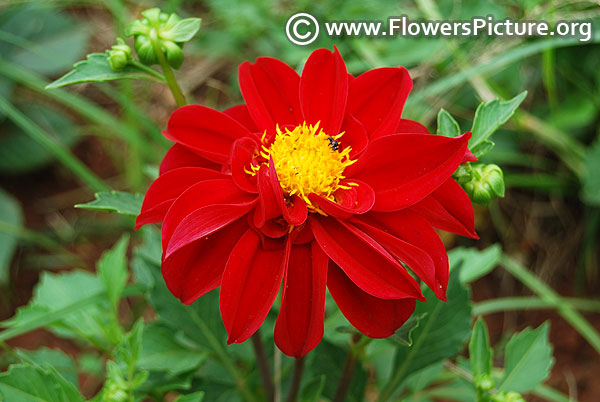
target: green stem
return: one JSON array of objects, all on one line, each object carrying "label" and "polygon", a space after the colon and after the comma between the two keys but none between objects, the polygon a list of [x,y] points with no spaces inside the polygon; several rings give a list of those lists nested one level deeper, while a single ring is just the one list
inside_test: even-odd
[{"label": "green stem", "polygon": [[163,52],[158,38],[155,29],[152,29],[149,36],[155,53],[165,76],[166,82],[172,93],[174,97],[176,103],[178,107],[185,106],[187,102],[177,82],[173,71],[168,63],[166,58]]},{"label": "green stem", "polygon": [[272,402],[274,401],[274,389],[273,378],[270,373],[268,357],[267,357],[261,337],[260,330],[256,330],[258,331],[251,337],[252,344],[256,357],[257,363],[262,379],[267,401]]},{"label": "green stem", "polygon": [[141,63],[136,60],[130,60],[129,63],[130,64],[144,71],[150,75],[155,77],[158,81],[165,83],[166,83],[166,78],[164,74],[162,74],[154,69]]},{"label": "green stem", "polygon": [[29,135],[33,139],[53,154],[62,163],[70,170],[83,182],[95,191],[107,191],[111,189],[84,164],[78,159],[62,144],[47,133],[17,109],[7,100],[0,96],[0,110],[6,114],[9,119]]},{"label": "green stem", "polygon": [[[537,297],[508,297],[488,300],[477,303],[473,306],[473,315],[484,315],[513,310],[553,309],[555,308],[555,304],[546,300],[541,299]],[[566,303],[579,310],[594,312],[600,312],[600,301],[577,298],[561,298],[561,304]]]},{"label": "green stem", "polygon": [[252,394],[247,386],[245,378],[236,367],[223,347],[206,324],[194,310],[190,310],[194,322],[199,328],[203,335],[210,344],[222,364],[230,373],[236,382],[237,386],[244,395],[245,399],[249,402],[257,402],[255,397]]},{"label": "green stem", "polygon": [[563,299],[553,290],[532,274],[523,266],[508,256],[504,255],[501,259],[500,264],[510,273],[540,297],[544,301],[552,304],[559,314],[589,342],[596,351],[600,354],[600,336],[584,317],[570,304]]}]

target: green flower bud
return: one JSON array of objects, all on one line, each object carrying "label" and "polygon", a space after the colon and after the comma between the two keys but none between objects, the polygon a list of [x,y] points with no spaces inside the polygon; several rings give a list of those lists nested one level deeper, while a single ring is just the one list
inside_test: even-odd
[{"label": "green flower bud", "polygon": [[525,402],[525,401],[521,395],[515,392],[509,392],[506,394],[505,401],[506,402]]},{"label": "green flower bud", "polygon": [[474,203],[486,205],[493,199],[497,197],[504,197],[505,189],[503,173],[500,167],[494,164],[484,165],[486,164],[477,164],[473,165],[467,164],[462,164],[453,176],[464,189]]},{"label": "green flower bud", "polygon": [[134,46],[137,54],[141,62],[147,65],[157,64],[158,62],[152,43],[148,36],[143,35],[135,36],[134,42]]},{"label": "green flower bud", "polygon": [[483,373],[476,376],[473,381],[475,388],[480,391],[485,392],[489,391],[494,388],[494,383],[493,379],[490,374]]},{"label": "green flower bud", "polygon": [[108,55],[108,61],[111,68],[115,71],[119,71],[123,70],[128,63],[132,60],[132,52],[130,47],[125,43],[123,39],[117,37],[117,45],[113,45],[112,48],[107,51]]},{"label": "green flower bud", "polygon": [[176,69],[180,68],[183,62],[184,58],[184,54],[181,46],[174,42],[165,40],[162,43],[165,55],[170,66]]}]

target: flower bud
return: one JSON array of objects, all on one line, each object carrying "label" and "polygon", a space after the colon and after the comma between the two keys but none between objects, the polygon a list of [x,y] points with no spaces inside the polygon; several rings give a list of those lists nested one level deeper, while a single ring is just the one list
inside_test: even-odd
[{"label": "flower bud", "polygon": [[486,205],[493,199],[497,197],[504,197],[505,189],[503,173],[500,167],[494,164],[484,165],[486,164],[477,164],[475,165],[465,164],[465,166],[461,165],[454,174],[455,178],[464,189],[474,203]]},{"label": "flower bud", "polygon": [[493,379],[490,374],[483,373],[476,376],[475,377],[473,381],[475,388],[483,392],[486,392],[494,388],[494,383]]},{"label": "flower bud", "polygon": [[179,69],[183,62],[184,56],[183,50],[182,50],[181,46],[171,41],[166,40],[162,42],[165,55],[170,66],[176,69]]},{"label": "flower bud", "polygon": [[130,47],[125,43],[123,39],[117,37],[117,44],[112,46],[112,48],[107,51],[108,55],[108,62],[111,68],[115,71],[119,71],[123,70],[128,63],[132,60],[132,52]]},{"label": "flower bud", "polygon": [[490,401],[493,402],[525,402],[525,401],[521,395],[515,392],[499,392],[497,393],[491,397]]}]

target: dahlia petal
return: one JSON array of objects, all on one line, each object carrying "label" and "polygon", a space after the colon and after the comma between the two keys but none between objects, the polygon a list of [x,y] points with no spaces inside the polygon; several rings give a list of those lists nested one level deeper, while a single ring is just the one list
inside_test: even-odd
[{"label": "dahlia petal", "polygon": [[370,138],[376,138],[388,134],[393,134],[400,120],[403,108],[409,93],[412,88],[412,81],[407,70],[401,66],[396,68],[380,68],[368,71],[360,75],[353,80],[349,91],[347,113],[352,115],[362,122],[365,127]]},{"label": "dahlia petal", "polygon": [[254,223],[257,228],[261,228],[269,220],[281,215],[281,209],[279,205],[279,200],[277,199],[269,177],[269,167],[262,165],[257,174],[258,179],[257,179],[259,194],[259,203],[255,209],[254,218]]},{"label": "dahlia petal", "polygon": [[478,160],[478,159],[468,148],[465,150],[465,154],[463,158],[462,163],[469,162],[474,162]]},{"label": "dahlia petal", "polygon": [[343,137],[339,140],[341,144],[341,149],[343,149],[347,146],[351,146],[352,150],[349,154],[350,158],[355,159],[367,147],[369,139],[366,130],[360,121],[351,115],[347,115],[343,122],[340,131],[344,133]]},{"label": "dahlia petal", "polygon": [[225,266],[232,249],[248,228],[246,219],[241,219],[209,236],[190,243],[171,254],[162,261],[161,268],[165,282],[172,294],[186,304],[190,304],[200,297],[219,286]]},{"label": "dahlia petal", "polygon": [[170,238],[165,253],[165,258],[167,258],[173,253],[190,243],[196,240],[201,239],[225,227],[248,213],[249,210],[255,205],[256,201],[251,201],[239,204],[226,204],[208,205],[192,212],[181,221]]},{"label": "dahlia petal", "polygon": [[233,181],[242,189],[250,193],[258,193],[256,176],[252,176],[246,172],[255,160],[255,156],[258,152],[259,146],[256,141],[256,140],[250,137],[247,137],[238,139],[233,143],[231,161],[231,172]]},{"label": "dahlia petal", "polygon": [[196,105],[187,105],[176,110],[169,120],[167,129],[163,134],[168,138],[191,149],[207,159],[217,163],[225,163],[229,160],[233,143],[238,138],[254,136],[248,129],[227,115],[207,107]]},{"label": "dahlia petal", "polygon": [[376,199],[373,211],[390,211],[399,210],[410,206],[423,199],[446,181],[456,169],[462,160],[470,137],[470,132],[461,136],[452,138],[434,135],[410,134],[398,134],[381,137],[370,143],[367,148],[359,157],[357,163],[347,168],[345,174],[351,179],[361,180],[369,184],[375,192]]},{"label": "dahlia petal", "polygon": [[242,63],[239,68],[239,83],[242,94],[246,102],[249,113],[260,131],[267,130],[271,133],[275,132],[276,123],[280,125],[289,124],[296,125],[302,122],[302,117],[299,99],[299,87],[300,77],[291,67],[276,59],[261,56],[254,64],[247,62]]},{"label": "dahlia petal", "polygon": [[[356,214],[363,214],[369,211],[373,206],[375,202],[375,194],[372,188],[366,183],[358,181],[352,181],[359,186],[352,186],[348,189],[339,188],[334,194],[336,203],[322,196],[313,193],[309,195],[309,200],[319,206],[322,211],[329,215],[339,219],[346,219]],[[347,184],[349,180],[344,180],[340,184]]]},{"label": "dahlia petal", "polygon": [[396,133],[412,133],[425,134],[429,134],[429,130],[422,124],[416,121],[408,119],[400,119],[396,128],[394,131]]},{"label": "dahlia petal", "polygon": [[328,269],[327,286],[338,307],[351,324],[363,334],[372,338],[384,338],[390,336],[405,323],[413,312],[416,305],[415,298],[386,300],[377,298],[363,291],[345,275],[341,269],[331,262]]},{"label": "dahlia petal", "polygon": [[260,131],[256,125],[250,114],[246,105],[242,104],[236,105],[224,110],[222,112],[232,118],[245,127],[251,132],[256,133]]},{"label": "dahlia petal", "polygon": [[193,212],[209,205],[224,204],[244,204],[252,201],[257,197],[243,191],[229,178],[204,181],[193,185],[178,197],[169,209],[163,221],[162,232],[162,242],[163,250],[166,251],[169,242],[175,230],[183,219]]},{"label": "dahlia petal", "polygon": [[323,335],[324,329],[324,313],[326,289],[328,258],[315,242],[311,244],[292,246],[288,266],[284,280],[284,293],[281,308],[276,323],[274,334],[274,340],[281,351],[287,355],[299,358],[305,355],[319,343]]},{"label": "dahlia petal", "polygon": [[292,226],[299,226],[305,222],[308,215],[308,211],[305,203],[301,198],[294,194],[290,199],[286,201],[283,194],[283,191],[279,182],[272,157],[269,164],[269,176],[275,197],[279,204],[280,208],[285,220]]},{"label": "dahlia petal", "polygon": [[394,299],[410,297],[423,299],[420,289],[418,284],[394,258],[372,239],[355,228],[329,217],[311,217],[311,226],[316,240],[323,250],[346,274],[360,288],[373,296],[384,299]]},{"label": "dahlia petal", "polygon": [[175,200],[178,197],[186,190],[193,185],[202,181],[214,179],[222,179],[227,177],[226,175],[217,171],[199,167],[185,167],[171,170],[170,170],[158,177],[150,186],[145,196],[140,213],[136,219],[135,230],[146,224],[151,223],[161,222],[164,218],[169,208]]},{"label": "dahlia petal", "polygon": [[345,111],[348,93],[348,77],[345,64],[336,47],[333,52],[326,49],[318,49],[311,54],[304,67],[300,81],[300,101],[304,118],[307,123],[314,124],[320,121],[320,126],[328,135],[335,135],[340,132],[340,128],[345,115]]},{"label": "dahlia petal", "polygon": [[213,170],[220,171],[222,167],[218,164],[208,160],[190,150],[184,146],[176,143],[168,150],[159,167],[159,176],[171,170],[183,167],[201,167]]},{"label": "dahlia petal", "polygon": [[[446,290],[448,282],[449,264],[447,254],[443,243],[438,235],[432,227],[425,219],[414,213],[406,210],[389,213],[375,213],[369,216],[374,218],[391,234],[420,249],[425,251],[431,258],[434,264],[435,270],[435,282],[429,278],[425,281],[439,299],[446,301]],[[414,271],[419,274],[417,270]]]},{"label": "dahlia petal", "polygon": [[459,184],[454,179],[449,178],[437,189],[430,195],[419,202],[410,207],[410,211],[417,213],[427,219],[431,224],[435,228],[475,239],[479,238],[475,231],[474,224],[474,211],[470,200],[468,196]]},{"label": "dahlia petal", "polygon": [[228,343],[239,343],[248,339],[260,326],[266,317],[274,301],[280,287],[284,270],[286,266],[289,247],[273,250],[266,250],[261,247],[261,241],[259,235],[252,230],[248,230],[241,238],[235,246],[230,255],[224,271],[221,283],[220,300],[220,309],[224,325],[229,335]]}]

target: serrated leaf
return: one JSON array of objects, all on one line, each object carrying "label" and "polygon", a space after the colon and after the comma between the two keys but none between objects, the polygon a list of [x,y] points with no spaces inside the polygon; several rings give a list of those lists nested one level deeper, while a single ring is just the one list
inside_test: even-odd
[{"label": "serrated leaf", "polygon": [[504,391],[525,392],[533,389],[548,377],[554,361],[552,354],[553,347],[548,338],[549,328],[549,323],[547,321],[536,329],[528,328],[512,336],[506,346],[505,357],[505,371],[497,390]]},{"label": "serrated leaf", "polygon": [[42,401],[47,402],[83,402],[84,398],[74,385],[63,378],[53,368],[18,364],[20,365],[11,365],[8,372],[0,374],[0,393],[5,401],[34,402],[38,402]]},{"label": "serrated leaf", "polygon": [[174,401],[176,402],[202,402],[204,398],[205,394],[203,390],[198,392],[193,392],[195,393],[180,396]]},{"label": "serrated leaf", "polygon": [[15,349],[15,353],[20,359],[26,363],[33,365],[45,367],[52,367],[66,380],[75,386],[78,386],[78,377],[77,368],[73,359],[59,349],[51,349],[44,347],[36,350]]},{"label": "serrated leaf", "polygon": [[[414,329],[413,334],[414,344],[410,347],[396,348],[395,364],[392,381],[390,387],[397,388],[412,373],[434,363],[456,355],[462,349],[470,334],[471,320],[471,307],[469,290],[462,285],[459,280],[459,272],[456,270],[451,272],[448,286],[447,303],[437,299],[431,290],[427,289],[424,294],[427,299],[425,303],[418,302],[414,314],[418,315],[427,314],[421,321],[418,327]],[[394,391],[388,388],[387,392]]]},{"label": "serrated leaf", "polygon": [[88,82],[101,82],[125,79],[146,79],[156,81],[160,81],[157,77],[148,73],[143,69],[133,64],[129,64],[122,70],[117,72],[112,69],[108,61],[108,54],[104,53],[92,53],[87,56],[87,60],[80,61],[74,64],[74,69],[53,82],[46,86],[46,89],[51,89],[73,84]]},{"label": "serrated leaf", "polygon": [[437,119],[437,135],[442,135],[448,137],[456,137],[461,134],[459,125],[449,112],[443,109],[441,109],[438,114]]},{"label": "serrated leaf", "polygon": [[[23,217],[21,207],[17,200],[0,188],[0,223],[16,228],[21,228],[23,224]],[[11,234],[4,231],[0,231],[0,285],[5,285],[9,282],[10,276],[10,266],[13,255],[17,246],[17,238]]]},{"label": "serrated leaf", "polygon": [[126,254],[129,241],[129,235],[124,235],[113,247],[112,249],[104,252],[101,257],[98,263],[98,274],[104,284],[110,301],[115,309],[118,305],[121,295],[126,285],[129,274],[127,266],[127,261]]},{"label": "serrated leaf", "polygon": [[480,316],[474,326],[469,345],[469,349],[470,363],[473,375],[474,376],[481,374],[487,374],[491,375],[492,365],[493,351],[490,346],[488,331],[485,322]]},{"label": "serrated leaf", "polygon": [[488,144],[484,146],[479,144],[483,143],[501,126],[507,122],[527,95],[527,91],[524,91],[512,99],[507,101],[501,101],[497,99],[492,100],[484,104],[480,104],[475,114],[472,129],[472,137],[469,142],[469,149],[478,157],[483,154],[475,153],[490,149]]},{"label": "serrated leaf", "polygon": [[188,18],[179,21],[170,29],[166,31],[161,32],[161,38],[175,42],[181,43],[182,42],[186,42],[192,39],[199,30],[201,25],[201,18]]},{"label": "serrated leaf", "polygon": [[114,212],[125,215],[135,216],[139,215],[144,197],[144,195],[137,193],[133,194],[119,191],[112,191],[108,192],[100,192],[95,194],[96,199],[88,203],[75,205],[76,208]]},{"label": "serrated leaf", "polygon": [[412,332],[418,327],[420,323],[427,315],[427,312],[419,315],[413,314],[392,336],[387,338],[399,344],[406,346],[412,346],[413,342],[412,337]]},{"label": "serrated leaf", "polygon": [[457,247],[448,252],[449,261],[451,271],[460,265],[460,281],[463,283],[470,283],[486,275],[494,269],[498,264],[502,254],[501,245],[495,244],[483,250],[479,250],[475,248],[469,248]]}]

